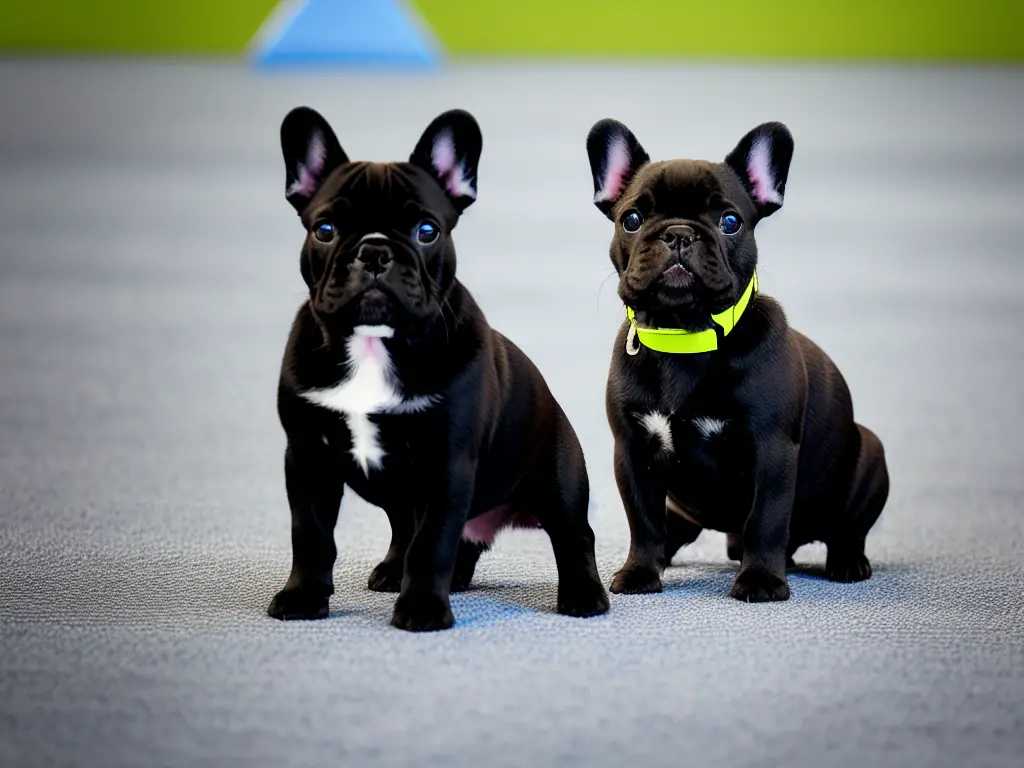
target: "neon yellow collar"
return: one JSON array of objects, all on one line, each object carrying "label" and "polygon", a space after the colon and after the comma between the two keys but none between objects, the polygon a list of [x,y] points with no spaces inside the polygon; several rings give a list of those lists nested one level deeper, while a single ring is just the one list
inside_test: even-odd
[{"label": "neon yellow collar", "polygon": [[[654,351],[677,354],[688,354],[710,352],[718,349],[718,334],[715,328],[695,332],[682,329],[664,328],[645,328],[637,324],[634,310],[627,306],[627,316],[631,326],[626,345],[628,354],[636,354],[639,348],[633,349],[633,341],[636,337],[642,345]],[[720,313],[712,315],[713,322],[721,327],[725,336],[731,333],[747,308],[752,298],[758,291],[758,280],[755,272],[738,302],[734,305]]]}]

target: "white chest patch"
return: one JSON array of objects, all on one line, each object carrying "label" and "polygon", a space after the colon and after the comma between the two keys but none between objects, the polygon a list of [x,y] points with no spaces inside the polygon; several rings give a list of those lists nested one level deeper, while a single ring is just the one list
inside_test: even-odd
[{"label": "white chest patch", "polygon": [[668,416],[660,412],[654,411],[640,417],[642,425],[652,437],[656,437],[661,444],[662,450],[668,453],[674,453],[674,448],[672,438],[670,422]]},{"label": "white chest patch", "polygon": [[368,477],[370,468],[379,469],[386,454],[379,442],[379,428],[368,418],[372,414],[397,414],[422,412],[439,401],[439,395],[422,396],[406,399],[399,392],[400,383],[395,374],[391,358],[382,340],[393,336],[393,329],[386,326],[357,326],[354,333],[347,342],[348,376],[332,387],[305,391],[301,395],[308,401],[327,409],[343,414],[352,438],[351,454]]},{"label": "white chest patch", "polygon": [[692,419],[692,423],[704,438],[710,438],[722,432],[727,425],[727,421],[709,417],[701,416]]}]

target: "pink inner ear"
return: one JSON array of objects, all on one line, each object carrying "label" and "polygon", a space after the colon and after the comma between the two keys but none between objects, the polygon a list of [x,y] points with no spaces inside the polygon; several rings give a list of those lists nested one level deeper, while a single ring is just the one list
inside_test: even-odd
[{"label": "pink inner ear", "polygon": [[625,141],[622,137],[614,137],[609,144],[605,176],[598,191],[595,196],[594,202],[609,201],[617,200],[625,185],[625,178],[630,170],[630,158],[628,148]]},{"label": "pink inner ear", "polygon": [[775,182],[771,170],[771,146],[767,137],[762,136],[755,141],[750,151],[747,168],[748,176],[752,186],[754,199],[760,204],[773,203],[781,205],[783,200],[775,186]]},{"label": "pink inner ear", "polygon": [[287,196],[298,194],[307,197],[312,197],[318,187],[326,158],[326,148],[323,137],[318,130],[311,135],[305,162],[299,164],[295,180],[287,191]]},{"label": "pink inner ear", "polygon": [[449,131],[443,131],[436,136],[432,150],[431,160],[439,179],[450,196],[476,198],[476,191],[472,184],[466,177],[465,170],[456,158],[454,141]]}]

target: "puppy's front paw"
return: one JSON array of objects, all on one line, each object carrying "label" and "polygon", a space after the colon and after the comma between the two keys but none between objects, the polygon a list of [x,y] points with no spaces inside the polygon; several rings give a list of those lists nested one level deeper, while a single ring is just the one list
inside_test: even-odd
[{"label": "puppy's front paw", "polygon": [[314,620],[328,617],[329,597],[321,591],[294,587],[287,587],[279,592],[273,599],[267,610],[268,615],[278,620]]},{"label": "puppy's front paw", "polygon": [[863,581],[871,577],[872,573],[872,568],[869,561],[863,553],[843,554],[845,555],[835,554],[829,552],[826,562],[826,576],[830,581],[848,583]]},{"label": "puppy's front paw", "polygon": [[610,591],[617,594],[645,594],[662,592],[663,586],[660,574],[656,569],[649,567],[625,567],[616,573],[610,587]]},{"label": "puppy's front paw", "polygon": [[737,577],[730,593],[733,598],[746,602],[762,602],[787,600],[790,596],[790,590],[786,580],[759,568],[749,568],[742,571]]},{"label": "puppy's front paw", "polygon": [[417,632],[448,629],[455,623],[448,600],[429,592],[411,591],[401,594],[396,602],[391,624],[400,629]]},{"label": "puppy's front paw", "polygon": [[368,580],[368,589],[378,592],[396,593],[400,591],[404,570],[403,561],[399,558],[392,560],[385,559],[376,566],[371,573]]},{"label": "puppy's front paw", "polygon": [[602,582],[589,580],[581,584],[563,587],[560,585],[559,589],[557,609],[559,613],[564,615],[583,618],[597,616],[607,612],[610,605],[608,596]]}]

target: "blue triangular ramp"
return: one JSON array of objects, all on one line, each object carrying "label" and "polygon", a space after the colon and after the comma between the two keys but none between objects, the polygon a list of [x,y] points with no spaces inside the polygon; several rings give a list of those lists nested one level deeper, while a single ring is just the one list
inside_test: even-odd
[{"label": "blue triangular ramp", "polygon": [[255,42],[255,60],[262,65],[332,64],[428,66],[436,63],[440,57],[424,22],[401,0],[285,0],[268,21]]}]

